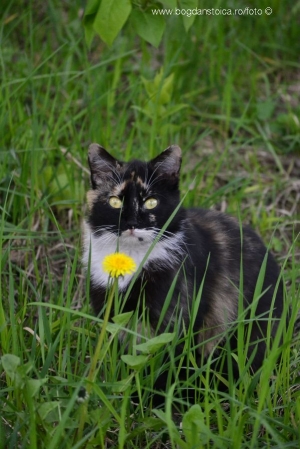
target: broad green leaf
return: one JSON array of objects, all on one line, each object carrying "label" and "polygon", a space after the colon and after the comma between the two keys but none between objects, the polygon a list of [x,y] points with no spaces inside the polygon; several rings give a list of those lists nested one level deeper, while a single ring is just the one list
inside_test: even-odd
[{"label": "broad green leaf", "polygon": [[24,383],[27,377],[27,375],[32,368],[32,362],[28,362],[25,364],[21,365],[21,361],[20,358],[12,354],[6,354],[1,358],[1,362],[4,370],[8,376],[14,383],[17,388],[24,388]]},{"label": "broad green leaf", "polygon": [[119,332],[120,328],[120,326],[114,323],[108,322],[106,325],[106,331],[113,335],[114,336]]},{"label": "broad green leaf", "polygon": [[12,354],[6,354],[1,357],[1,360],[2,366],[7,375],[13,382],[15,387],[20,388],[22,388],[24,384],[24,376],[22,372],[20,370],[21,366],[21,362],[20,358]]},{"label": "broad green leaf", "polygon": [[126,363],[130,368],[137,370],[141,369],[144,366],[148,359],[148,357],[143,355],[122,355],[121,358],[125,364]]},{"label": "broad green leaf", "polygon": [[91,44],[96,33],[95,33],[93,25],[94,23],[94,17],[90,16],[89,16],[85,19],[84,20],[84,27],[85,39],[88,47],[90,47]]},{"label": "broad green leaf", "polygon": [[85,8],[85,12],[83,20],[85,34],[85,38],[88,46],[90,46],[91,43],[95,35],[95,31],[93,27],[94,21],[98,10],[100,6],[101,0],[88,0],[87,4]]},{"label": "broad green leaf", "polygon": [[155,15],[150,11],[144,12],[137,9],[132,11],[131,15],[130,20],[136,32],[140,36],[152,45],[157,48],[161,41],[165,28],[165,18],[161,15]]},{"label": "broad green leaf", "polygon": [[268,120],[272,117],[272,116],[274,112],[276,104],[275,102],[269,99],[266,99],[268,100],[258,103],[257,103],[256,107],[258,119],[263,120],[261,121]]},{"label": "broad green leaf", "polygon": [[45,384],[47,382],[47,378],[43,378],[45,379],[31,379],[27,380],[26,384],[26,388],[28,391],[31,397],[34,397],[38,392],[41,386]]},{"label": "broad green leaf", "polygon": [[92,15],[96,14],[100,6],[101,2],[101,0],[88,0],[86,5],[85,8],[84,14],[84,18],[90,15]]},{"label": "broad green leaf", "polygon": [[21,361],[20,358],[12,354],[6,354],[1,357],[1,362],[4,370],[8,376],[12,379],[13,379],[16,373],[17,369],[20,365]]},{"label": "broad green leaf", "polygon": [[106,0],[102,1],[95,18],[93,26],[94,29],[101,38],[106,44],[111,45],[124,25],[127,20],[132,8],[130,0]]},{"label": "broad green leaf", "polygon": [[113,335],[116,335],[120,330],[121,329],[125,327],[129,321],[133,313],[134,312],[128,312],[121,314],[117,315],[111,319],[115,322],[113,323],[107,323],[106,328],[107,331]]},{"label": "broad green leaf", "polygon": [[[187,32],[192,25],[196,17],[196,12],[198,4],[198,0],[181,0],[180,3],[181,15],[182,17],[185,30]],[[183,9],[185,12],[185,14],[183,14]]]},{"label": "broad green leaf", "polygon": [[115,324],[117,324],[122,327],[126,326],[128,323],[133,314],[132,310],[131,312],[126,312],[115,316],[111,319],[113,320]]},{"label": "broad green leaf", "polygon": [[195,449],[199,449],[203,447],[203,444],[207,444],[207,437],[206,432],[202,435],[203,430],[207,430],[207,426],[205,424],[205,418],[201,409],[200,405],[195,404],[187,411],[183,417],[182,424],[182,429],[189,447],[193,447]]},{"label": "broad green leaf", "polygon": [[174,339],[175,335],[175,333],[164,333],[160,335],[149,340],[145,343],[135,345],[136,350],[146,354],[152,354],[156,352],[162,347],[169,343]]},{"label": "broad green leaf", "polygon": [[43,420],[45,420],[48,414],[59,406],[59,402],[57,401],[50,401],[42,404],[38,407],[38,413],[43,422]]}]

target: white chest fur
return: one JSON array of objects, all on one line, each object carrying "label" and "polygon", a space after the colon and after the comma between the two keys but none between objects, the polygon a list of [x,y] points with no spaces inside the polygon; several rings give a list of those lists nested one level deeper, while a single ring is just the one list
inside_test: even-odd
[{"label": "white chest fur", "polygon": [[[182,232],[175,234],[170,237],[159,240],[154,246],[144,262],[143,261],[153,242],[156,236],[155,232],[151,230],[139,229],[134,230],[134,232],[126,231],[119,237],[107,230],[100,235],[93,233],[88,224],[84,223],[83,257],[82,260],[86,270],[90,265],[90,274],[92,281],[95,286],[106,286],[110,277],[103,270],[102,265],[104,257],[117,251],[124,253],[133,258],[138,268],[142,262],[145,269],[150,262],[157,264],[157,267],[170,267],[177,261],[180,254],[182,254],[182,243],[183,237]],[[119,289],[124,290],[132,278],[133,274],[119,278]]]}]

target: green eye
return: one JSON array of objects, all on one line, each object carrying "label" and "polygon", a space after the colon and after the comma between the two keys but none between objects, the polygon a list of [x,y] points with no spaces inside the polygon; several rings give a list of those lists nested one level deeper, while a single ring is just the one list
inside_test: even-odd
[{"label": "green eye", "polygon": [[111,207],[119,209],[122,207],[122,200],[121,202],[120,198],[114,196],[109,198],[109,203]]},{"label": "green eye", "polygon": [[146,200],[144,204],[146,209],[153,209],[157,206],[158,202],[155,198],[150,198]]}]

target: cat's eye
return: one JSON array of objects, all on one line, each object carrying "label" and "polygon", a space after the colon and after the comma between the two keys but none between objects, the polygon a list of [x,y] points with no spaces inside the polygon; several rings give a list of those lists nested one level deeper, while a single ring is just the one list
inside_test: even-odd
[{"label": "cat's eye", "polygon": [[122,207],[122,202],[120,198],[113,196],[109,198],[109,203],[111,207],[118,209]]},{"label": "cat's eye", "polygon": [[153,209],[157,206],[158,202],[157,199],[153,198],[149,198],[145,201],[144,205],[146,209]]}]

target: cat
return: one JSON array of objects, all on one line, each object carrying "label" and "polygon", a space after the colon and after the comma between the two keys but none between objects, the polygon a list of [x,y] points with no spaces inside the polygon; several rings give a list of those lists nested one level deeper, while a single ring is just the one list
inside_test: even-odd
[{"label": "cat", "polygon": [[[162,320],[159,332],[172,328],[175,307],[179,301],[180,315],[187,329],[190,323],[191,302],[203,282],[200,304],[195,317],[193,327],[202,357],[208,357],[216,348],[224,345],[232,325],[238,318],[241,278],[244,309],[252,303],[256,285],[263,262],[267,258],[263,283],[251,327],[250,348],[247,355],[251,360],[251,368],[255,373],[262,364],[266,347],[264,339],[271,321],[271,335],[274,336],[283,312],[283,286],[280,277],[280,269],[271,253],[267,250],[259,237],[250,227],[243,225],[235,218],[213,210],[183,208],[180,203],[179,181],[181,162],[181,149],[174,144],[148,162],[133,160],[127,163],[117,160],[98,144],[90,144],[88,156],[91,176],[91,190],[87,192],[88,213],[84,224],[83,263],[90,271],[90,294],[92,305],[97,315],[103,310],[109,278],[102,268],[103,257],[118,250],[132,257],[139,267],[156,238],[157,242],[153,247],[131,289],[124,307],[124,311],[132,311],[137,309],[142,292],[151,327],[155,330],[160,319],[163,306],[173,281],[177,278],[170,303]],[[119,278],[119,291],[125,296],[133,275],[127,275]],[[230,335],[230,347],[233,351],[236,347],[236,335]],[[163,229],[171,216],[169,224]],[[160,387],[164,387],[162,379]]]}]

